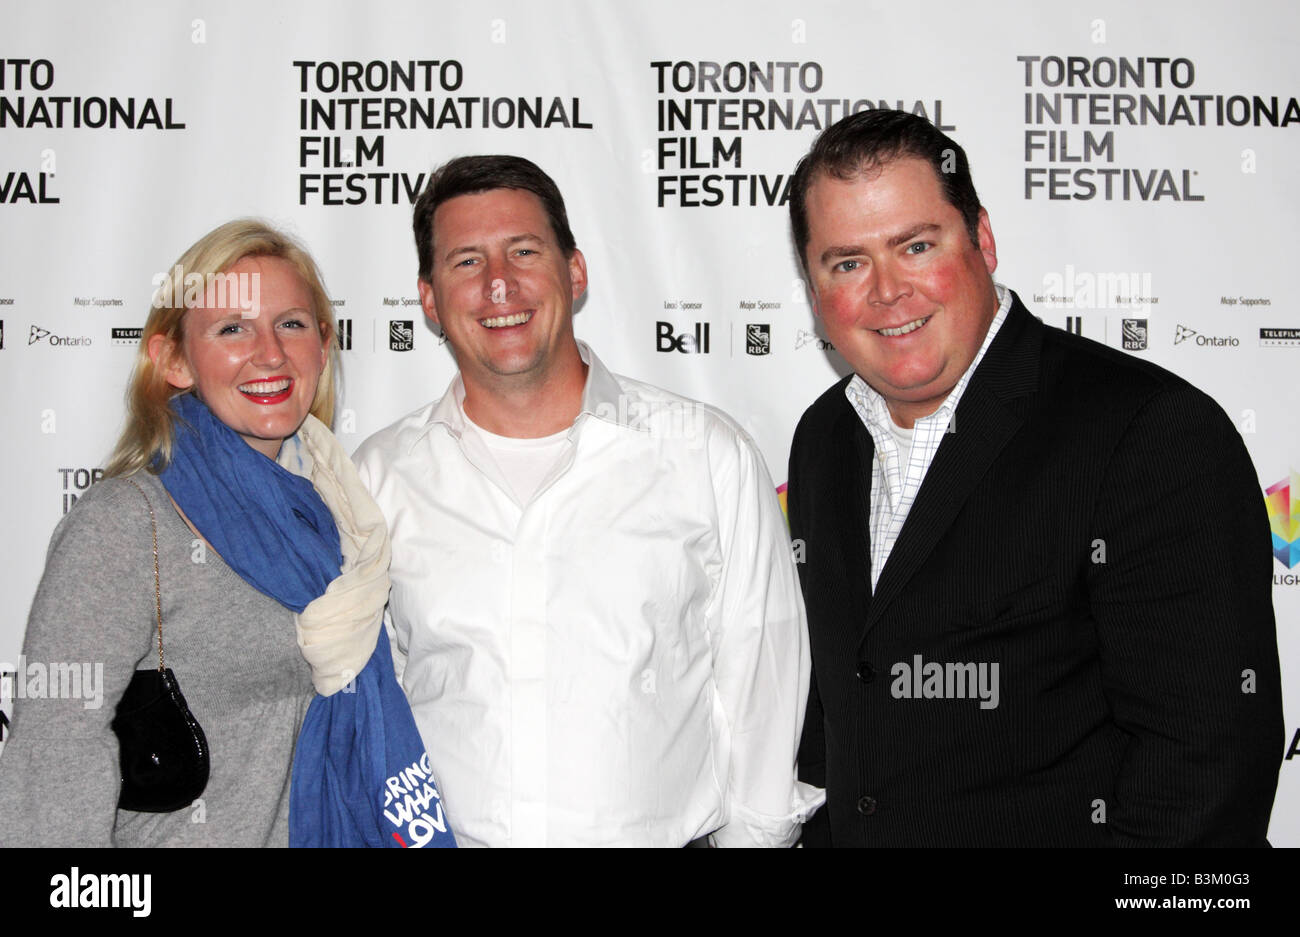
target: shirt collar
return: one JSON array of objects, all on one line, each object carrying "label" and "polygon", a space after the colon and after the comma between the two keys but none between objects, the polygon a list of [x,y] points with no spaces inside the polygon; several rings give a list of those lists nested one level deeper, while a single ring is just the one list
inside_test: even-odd
[{"label": "shirt collar", "polygon": [[580,357],[588,366],[588,373],[583,395],[580,414],[588,414],[598,419],[624,427],[633,427],[627,394],[617,379],[603,364],[591,348],[582,341],[577,341]]},{"label": "shirt collar", "polygon": [[[1004,322],[1011,307],[1012,292],[1001,284],[994,282],[1000,304],[993,320],[974,359],[943,402],[935,412],[916,421],[929,421],[939,418],[949,419],[955,410],[972,376]],[[880,446],[879,434],[888,434],[892,420],[885,399],[856,373],[845,389],[846,396],[861,420]]]},{"label": "shirt collar", "polygon": [[[616,377],[609,371],[586,342],[576,341],[581,359],[588,367],[579,416],[588,415],[620,426],[635,428],[625,394]],[[460,439],[468,427],[463,406],[466,393],[461,375],[458,371],[443,397],[433,406],[425,426],[418,437],[423,437],[434,425],[444,425],[453,437]]]}]

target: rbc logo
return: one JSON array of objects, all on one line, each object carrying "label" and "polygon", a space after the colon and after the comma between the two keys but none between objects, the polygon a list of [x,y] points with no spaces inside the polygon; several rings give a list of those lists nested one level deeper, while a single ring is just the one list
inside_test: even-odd
[{"label": "rbc logo", "polygon": [[390,320],[390,348],[395,351],[409,351],[413,349],[413,320]]},{"label": "rbc logo", "polygon": [[657,352],[710,353],[710,323],[694,323],[694,333],[674,334],[674,327],[670,322],[657,321]]},{"label": "rbc logo", "polygon": [[1148,319],[1128,319],[1122,320],[1122,347],[1126,350],[1133,351],[1144,350],[1148,349]]}]

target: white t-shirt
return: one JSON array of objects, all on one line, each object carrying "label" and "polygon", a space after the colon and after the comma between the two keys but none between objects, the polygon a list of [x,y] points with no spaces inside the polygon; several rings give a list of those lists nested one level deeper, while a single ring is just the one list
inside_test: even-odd
[{"label": "white t-shirt", "polygon": [[467,428],[478,434],[513,490],[520,504],[527,504],[563,453],[569,432],[568,428],[550,436],[535,438],[517,438],[501,436],[490,432],[477,425],[465,414]]}]

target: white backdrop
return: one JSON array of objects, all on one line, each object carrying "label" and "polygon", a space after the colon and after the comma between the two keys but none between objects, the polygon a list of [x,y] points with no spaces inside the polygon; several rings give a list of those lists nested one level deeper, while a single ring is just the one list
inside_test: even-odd
[{"label": "white backdrop", "polygon": [[[1010,3],[989,6],[938,0],[921,7],[870,2],[710,3],[665,0],[643,9],[611,2],[449,4],[425,2],[348,3],[176,2],[0,4],[0,434],[7,448],[0,475],[7,534],[0,542],[0,662],[15,662],[51,529],[102,464],[120,426],[122,392],[155,278],[200,234],[237,215],[261,215],[298,233],[317,256],[349,339],[338,431],[347,447],[443,391],[455,368],[417,306],[409,205],[431,167],[457,154],[504,151],[531,157],[558,180],[592,279],[575,327],[613,369],[722,406],[750,429],[780,483],[797,416],[846,366],[818,333],[788,237],[784,192],[791,168],[821,127],[856,108],[895,105],[927,114],[965,146],[1000,249],[999,277],[1046,321],[1157,361],[1209,391],[1241,427],[1264,489],[1273,488],[1275,604],[1286,689],[1300,676],[1300,574],[1287,545],[1300,537],[1296,370],[1300,357],[1300,307],[1294,282],[1300,154],[1295,49],[1300,10],[1290,2]],[[1300,755],[1284,761],[1270,838],[1278,845],[1300,845]],[[1299,694],[1287,693],[1287,750],[1300,738]],[[708,351],[677,352],[667,337],[706,332]]]}]

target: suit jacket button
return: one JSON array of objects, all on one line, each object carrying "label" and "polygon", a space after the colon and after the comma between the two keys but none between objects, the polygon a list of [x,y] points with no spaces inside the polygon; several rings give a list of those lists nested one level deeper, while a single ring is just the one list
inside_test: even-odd
[{"label": "suit jacket button", "polygon": [[858,668],[856,674],[860,681],[869,685],[873,681],[876,675],[876,670],[869,661],[858,661]]},{"label": "suit jacket button", "polygon": [[877,803],[876,799],[870,796],[865,795],[860,797],[857,803],[857,810],[860,815],[864,817],[873,815],[876,810]]}]

